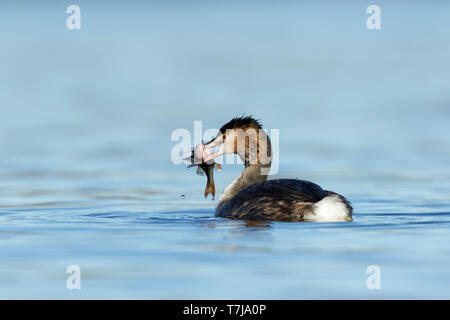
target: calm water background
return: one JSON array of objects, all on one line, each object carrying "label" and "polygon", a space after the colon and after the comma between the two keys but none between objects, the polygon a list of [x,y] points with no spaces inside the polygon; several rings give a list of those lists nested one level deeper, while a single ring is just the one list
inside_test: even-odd
[{"label": "calm water background", "polygon": [[[172,1],[112,3],[77,1],[82,10],[82,31],[68,31],[65,26],[67,1],[13,2],[1,1],[0,10],[0,298],[260,298],[271,299],[338,298],[450,298],[450,26],[448,2],[376,1],[382,10],[382,31],[368,31],[365,25],[367,2],[320,3],[252,1]],[[217,127],[242,112],[260,117],[266,128],[280,129],[280,169],[276,176],[308,179],[349,197],[355,209],[353,223],[275,223],[253,226],[214,217],[214,201],[202,199],[205,178],[171,162],[171,132],[179,127],[193,131],[193,120],[203,120],[204,129]],[[81,266],[82,290],[67,290],[65,268],[72,264]],[[382,290],[366,289],[367,266],[379,265],[382,273]],[[230,165],[216,175],[216,187],[221,192],[242,168]]]}]

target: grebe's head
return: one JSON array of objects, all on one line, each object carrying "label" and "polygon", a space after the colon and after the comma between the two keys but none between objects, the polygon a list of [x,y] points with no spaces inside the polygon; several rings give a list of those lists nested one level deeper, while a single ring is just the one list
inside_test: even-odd
[{"label": "grebe's head", "polygon": [[221,127],[215,138],[204,144],[205,150],[210,149],[217,148],[214,152],[207,155],[204,160],[205,162],[223,154],[238,154],[246,166],[254,164],[258,164],[270,167],[271,159],[271,147],[270,140],[259,121],[253,117],[247,116],[245,117],[236,117]]}]

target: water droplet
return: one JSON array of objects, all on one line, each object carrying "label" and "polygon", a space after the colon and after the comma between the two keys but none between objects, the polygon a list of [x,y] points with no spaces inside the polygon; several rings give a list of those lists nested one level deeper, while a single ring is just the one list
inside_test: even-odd
[{"label": "water droplet", "polygon": [[185,199],[185,195],[181,195],[181,199]]}]

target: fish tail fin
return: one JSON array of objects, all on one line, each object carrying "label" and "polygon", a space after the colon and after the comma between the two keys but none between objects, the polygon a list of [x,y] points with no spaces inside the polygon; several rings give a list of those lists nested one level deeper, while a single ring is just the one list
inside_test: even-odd
[{"label": "fish tail fin", "polygon": [[205,198],[206,199],[211,192],[213,198],[214,200],[215,195],[215,184],[213,179],[208,179],[204,194]]}]

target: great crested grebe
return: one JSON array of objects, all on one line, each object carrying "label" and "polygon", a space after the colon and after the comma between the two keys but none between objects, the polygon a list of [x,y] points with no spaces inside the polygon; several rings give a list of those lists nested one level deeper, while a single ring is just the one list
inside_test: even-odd
[{"label": "great crested grebe", "polygon": [[[202,159],[203,163],[209,162],[216,157],[225,154],[237,154],[245,164],[245,168],[239,176],[227,187],[218,200],[215,215],[221,217],[234,219],[253,220],[306,221],[352,221],[352,207],[345,197],[336,193],[324,190],[318,185],[308,181],[293,179],[283,179],[267,180],[272,158],[270,139],[262,128],[260,122],[252,117],[237,117],[223,125],[215,138],[204,144],[196,146],[201,148]],[[214,148],[219,148],[213,153],[209,152]]]}]

